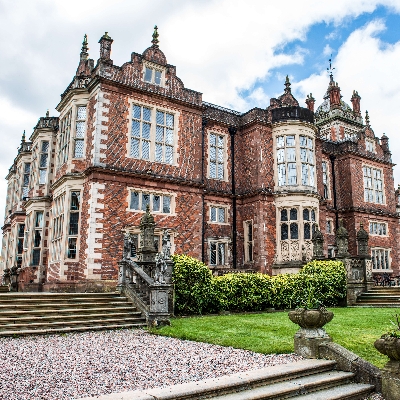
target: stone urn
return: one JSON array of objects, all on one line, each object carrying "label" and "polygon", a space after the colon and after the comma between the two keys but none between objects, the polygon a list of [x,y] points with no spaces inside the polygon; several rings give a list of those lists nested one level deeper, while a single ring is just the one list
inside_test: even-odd
[{"label": "stone urn", "polygon": [[294,349],[295,353],[305,358],[319,358],[319,346],[324,343],[333,341],[323,328],[324,325],[332,320],[334,315],[333,312],[327,310],[323,307],[316,309],[299,308],[288,313],[289,319],[294,323],[300,326],[300,328],[294,336]]},{"label": "stone urn", "polygon": [[382,354],[386,355],[390,360],[395,361],[400,361],[400,338],[392,337],[391,337],[387,335],[383,335],[380,339],[377,339],[374,343],[375,348]]},{"label": "stone urn", "polygon": [[288,313],[289,319],[294,323],[298,325],[302,328],[311,329],[315,329],[322,328],[326,324],[332,320],[334,315],[333,312],[329,311],[323,307],[317,309],[313,309],[299,308],[295,310]]}]

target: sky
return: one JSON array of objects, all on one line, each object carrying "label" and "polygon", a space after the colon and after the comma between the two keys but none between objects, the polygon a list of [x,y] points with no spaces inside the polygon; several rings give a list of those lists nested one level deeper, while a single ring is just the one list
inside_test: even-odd
[{"label": "sky", "polygon": [[[37,121],[49,108],[51,116],[57,116],[56,106],[75,73],[84,34],[88,35],[90,58],[97,60],[99,53],[98,41],[105,31],[114,39],[111,56],[117,66],[129,61],[131,52],[141,53],[150,45],[154,25],[158,26],[160,46],[169,63],[177,66],[177,73],[186,87],[203,93],[203,100],[243,112],[255,107],[267,108],[270,99],[283,93],[285,76],[289,74],[293,93],[303,107],[307,93],[312,93],[318,106],[322,101],[329,81],[327,69],[331,57],[335,82],[339,83],[344,102],[349,103],[353,90],[357,90],[361,97],[361,107],[363,116],[368,109],[372,128],[379,138],[384,133],[389,137],[393,162],[400,164],[400,140],[396,139],[400,126],[399,114],[400,96],[400,0],[337,0],[330,2],[311,0],[276,2],[261,0],[112,0],[61,0],[0,0],[0,134],[0,215],[5,206],[6,190],[6,176],[16,154],[24,130],[30,136]],[[400,183],[400,165],[394,168],[395,184]]]}]

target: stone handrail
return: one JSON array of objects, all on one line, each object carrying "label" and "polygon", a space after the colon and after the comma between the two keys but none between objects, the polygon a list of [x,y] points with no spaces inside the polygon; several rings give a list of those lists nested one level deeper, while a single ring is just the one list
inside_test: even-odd
[{"label": "stone handrail", "polygon": [[156,263],[140,263],[141,265],[127,258],[119,262],[119,278],[118,285],[119,291],[129,298],[146,317],[147,323],[151,326],[159,326],[169,324],[169,319],[173,314],[173,286],[171,282],[172,272],[172,261],[165,261],[166,266],[165,271],[160,271]]}]

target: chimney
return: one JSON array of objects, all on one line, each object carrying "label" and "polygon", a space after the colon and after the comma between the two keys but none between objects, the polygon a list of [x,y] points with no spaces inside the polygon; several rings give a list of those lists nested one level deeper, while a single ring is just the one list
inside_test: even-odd
[{"label": "chimney", "polygon": [[311,92],[307,97],[305,101],[306,104],[308,109],[313,112],[314,112],[315,98],[314,99]]},{"label": "chimney", "polygon": [[111,53],[111,47],[113,40],[110,36],[109,38],[108,32],[104,32],[106,33],[101,37],[99,41],[100,45],[100,60],[104,62],[112,64],[113,62],[110,57]]},{"label": "chimney", "polygon": [[341,105],[340,100],[341,96],[340,91],[340,87],[339,87],[337,82],[335,82],[332,80],[329,85],[328,90],[329,95],[330,99],[330,109],[335,109],[340,108]]},{"label": "chimney", "polygon": [[352,94],[351,100],[353,107],[353,112],[359,116],[361,116],[360,106],[360,102],[361,98],[358,93],[357,91],[353,90],[353,96]]}]

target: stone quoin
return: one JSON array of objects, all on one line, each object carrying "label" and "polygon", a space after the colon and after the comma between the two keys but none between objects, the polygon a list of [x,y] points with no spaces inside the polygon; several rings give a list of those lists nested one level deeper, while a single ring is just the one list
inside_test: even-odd
[{"label": "stone quoin", "polygon": [[362,118],[361,97],[356,90],[350,100],[352,107],[343,101],[338,84],[331,72],[323,102],[319,107],[311,93],[302,105],[294,98],[288,76],[282,96],[271,99],[267,108],[255,108],[242,113],[203,101],[202,93],[186,88],[160,48],[158,31],[155,27],[151,46],[141,54],[133,52],[130,59],[121,66],[115,66],[111,57],[113,40],[107,32],[99,39],[100,55],[96,62],[89,58],[88,38],[85,34],[77,70],[56,108],[60,115],[40,117],[28,140],[24,133],[16,158],[7,175],[8,187],[2,249],[3,269],[20,266],[19,290],[71,291],[111,290],[117,283],[118,263],[123,257],[125,235],[130,233],[131,257],[135,261],[140,243],[140,222],[148,204],[155,223],[155,250],[161,251],[163,231],[167,230],[172,253],[184,253],[202,260],[217,274],[230,270],[250,270],[270,274],[298,271],[313,255],[312,237],[316,228],[321,235],[319,257],[335,257],[335,235],[341,220],[349,235],[348,250],[351,255],[357,255],[356,233],[361,222],[369,236],[367,252],[372,258],[373,272],[399,272],[398,215],[397,210],[399,191],[394,191],[393,168],[388,137],[384,134],[379,138],[374,134],[367,111]]}]

